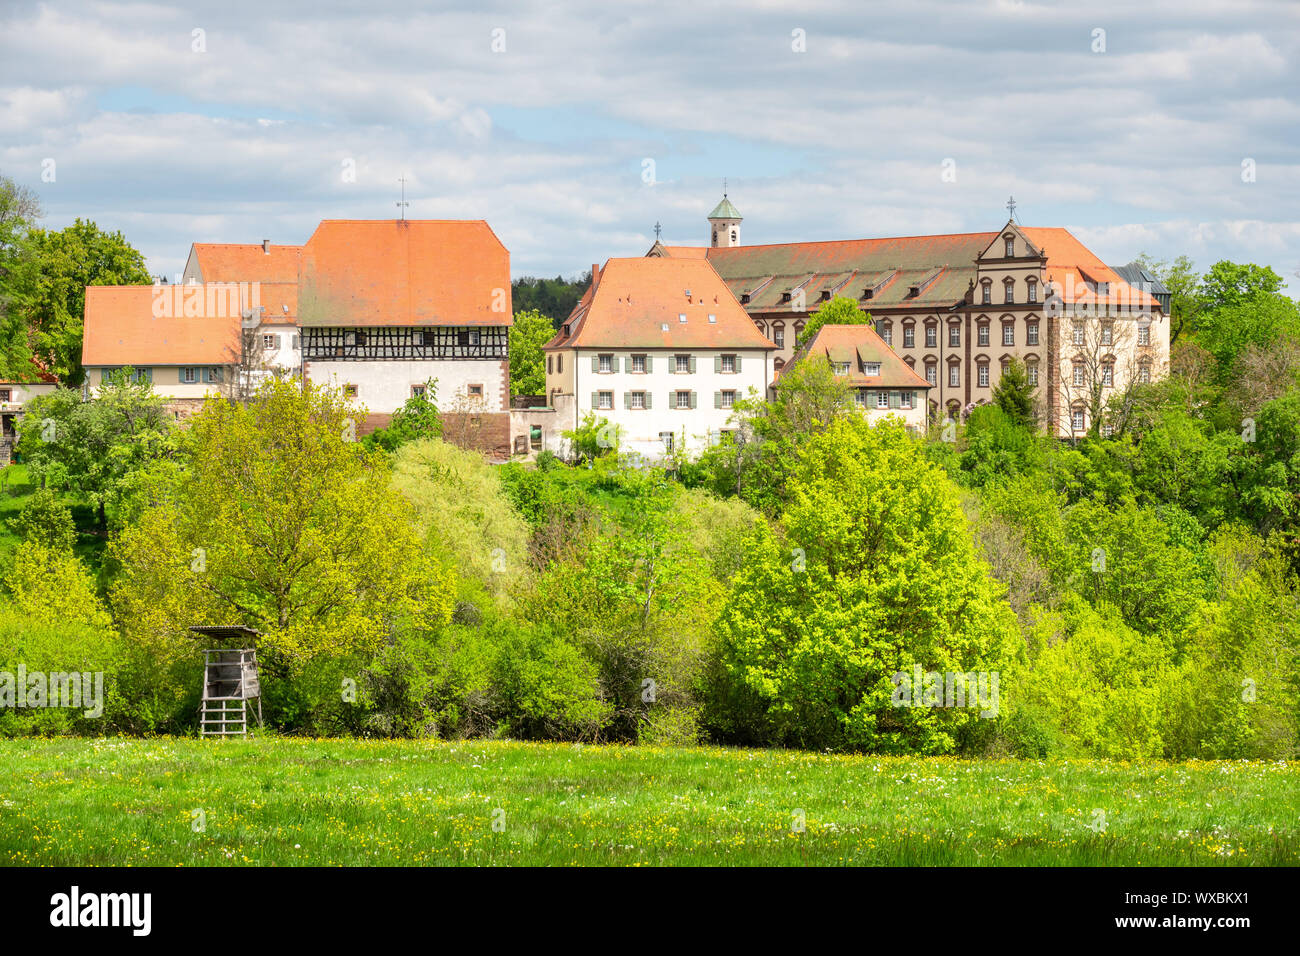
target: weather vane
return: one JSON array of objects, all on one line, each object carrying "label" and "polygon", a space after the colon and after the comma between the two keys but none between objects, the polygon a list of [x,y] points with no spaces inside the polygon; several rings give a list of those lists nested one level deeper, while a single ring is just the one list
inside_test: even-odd
[{"label": "weather vane", "polygon": [[405,208],[410,204],[405,200],[404,189],[406,180],[405,177],[399,177],[399,182],[401,185],[401,201],[396,203],[401,212],[401,218],[403,222],[405,219]]}]

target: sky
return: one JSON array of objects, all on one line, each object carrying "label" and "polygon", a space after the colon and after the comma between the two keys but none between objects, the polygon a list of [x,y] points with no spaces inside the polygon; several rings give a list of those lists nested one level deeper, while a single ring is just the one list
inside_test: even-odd
[{"label": "sky", "polygon": [[609,2],[412,4],[390,0],[230,0],[209,4],[0,1],[0,172],[36,191],[52,229],[84,217],[127,236],[155,274],[176,275],[193,241],[304,243],[321,218],[396,218],[404,178],[408,218],[485,218],[508,249],[514,275],[575,275],[608,257],[644,254],[659,222],[666,244],[702,245],[723,185],[743,216],[742,244],[998,230],[1007,219],[1009,196],[1023,225],[1068,227],[1108,264],[1188,254],[1202,270],[1222,258],[1271,265],[1300,293],[1300,1],[1019,2],[1015,0],[910,0],[906,3],[659,2],[635,6]]}]

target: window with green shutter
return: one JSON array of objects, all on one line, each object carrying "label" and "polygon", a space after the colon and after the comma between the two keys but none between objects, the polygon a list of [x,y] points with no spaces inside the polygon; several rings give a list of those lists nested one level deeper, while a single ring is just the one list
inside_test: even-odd
[{"label": "window with green shutter", "polygon": [[695,374],[697,369],[697,364],[695,355],[691,355],[689,361],[689,370],[690,374]]},{"label": "window with green shutter", "polygon": [[[649,373],[653,371],[653,357],[648,354],[645,358],[645,372]],[[647,393],[647,407],[649,407],[648,400],[649,402],[649,393]]]},{"label": "window with green shutter", "polygon": [[723,363],[721,355],[715,355],[714,360],[714,370],[715,374],[720,374],[722,371],[722,365]]},{"label": "window with green shutter", "polygon": [[715,391],[714,396],[714,409],[722,409],[722,391]]},{"label": "window with green shutter", "polygon": [[591,358],[591,368],[592,372],[599,372],[599,356],[594,354]]},{"label": "window with green shutter", "polygon": [[734,358],[734,370],[737,374],[741,371],[742,361],[741,355],[736,355]]},{"label": "window with green shutter", "polygon": [[697,409],[697,391],[690,391],[690,409]]}]

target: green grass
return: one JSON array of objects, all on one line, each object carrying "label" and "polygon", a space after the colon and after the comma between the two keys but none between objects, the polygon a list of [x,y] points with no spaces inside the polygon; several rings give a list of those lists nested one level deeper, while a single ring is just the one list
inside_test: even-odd
[{"label": "green grass", "polygon": [[[474,742],[311,740],[266,738],[244,741],[77,739],[0,741],[0,865],[102,865],[519,864],[1229,865],[1295,864],[1300,858],[1296,804],[1300,771],[1282,762],[1144,763],[847,757],[795,752]],[[797,809],[806,817],[803,833],[793,828]],[[198,809],[206,828],[195,831]]]}]

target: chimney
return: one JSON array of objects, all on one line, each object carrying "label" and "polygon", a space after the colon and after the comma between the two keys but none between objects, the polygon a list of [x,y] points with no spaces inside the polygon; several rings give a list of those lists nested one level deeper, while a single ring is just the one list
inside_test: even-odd
[{"label": "chimney", "polygon": [[600,269],[597,263],[593,263],[591,267],[592,285],[592,291],[594,295],[600,279]]},{"label": "chimney", "polygon": [[269,255],[269,251],[270,243],[269,239],[262,239],[262,248],[264,253]]}]

